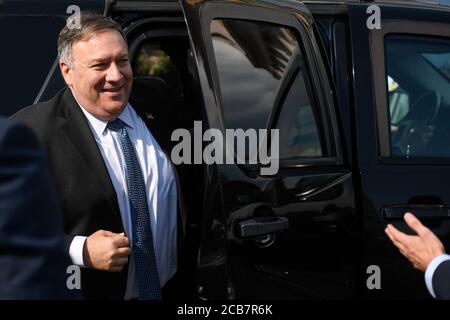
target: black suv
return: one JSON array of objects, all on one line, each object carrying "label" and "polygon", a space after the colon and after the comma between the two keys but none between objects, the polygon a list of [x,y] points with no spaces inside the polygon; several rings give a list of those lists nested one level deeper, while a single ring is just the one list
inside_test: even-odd
[{"label": "black suv", "polygon": [[415,212],[448,246],[450,242],[450,65],[450,2],[400,1],[183,0],[179,2],[163,1],[87,0],[3,0],[0,15],[1,114],[8,116],[27,105],[48,99],[64,86],[57,66],[56,39],[74,5],[110,16],[122,24],[127,36],[136,85],[132,92],[136,103],[150,102],[149,111],[167,119],[167,129],[181,128],[192,129],[195,121],[202,121],[203,129],[280,129],[279,172],[270,176],[260,175],[261,165],[233,164],[182,165],[183,183],[188,210],[186,281],[192,295],[201,299],[266,299],[428,298],[422,273],[413,269],[392,245],[383,231],[388,222],[406,230],[401,216],[407,211]]}]

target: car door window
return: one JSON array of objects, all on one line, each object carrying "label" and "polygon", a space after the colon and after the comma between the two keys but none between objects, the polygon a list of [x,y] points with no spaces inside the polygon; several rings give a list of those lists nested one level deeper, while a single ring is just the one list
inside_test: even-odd
[{"label": "car door window", "polygon": [[293,35],[289,30],[276,26],[264,23],[229,19],[213,20],[211,26],[211,34],[217,66],[223,105],[224,119],[226,128],[241,128],[245,130],[249,128],[265,128],[276,97],[277,89],[290,57],[295,49],[296,43]]},{"label": "car door window", "polygon": [[301,69],[296,74],[295,79],[290,87],[282,106],[279,118],[276,126],[280,131],[280,159],[288,159],[308,157],[319,157],[323,155],[322,146],[319,136],[317,124],[317,116],[314,111],[313,107],[309,98],[305,81]]},{"label": "car door window", "polygon": [[450,84],[448,76],[450,68],[450,41],[442,38],[425,37],[400,35],[388,35],[385,39],[386,61],[388,92],[389,119],[391,152],[392,157],[410,158],[417,157],[450,157]]},{"label": "car door window", "polygon": [[280,110],[272,126],[280,130],[280,159],[289,159],[301,157],[318,157],[324,154],[319,136],[316,117],[305,81],[304,70],[298,67],[293,71],[293,60],[297,58],[301,51],[294,33],[289,29],[269,23],[231,19],[214,19],[211,24],[210,28],[220,86],[225,127],[232,129],[265,129],[271,126],[271,115],[274,110]]},{"label": "car door window", "polygon": [[401,120],[408,114],[409,110],[409,93],[403,89],[395,79],[394,80],[389,74],[387,78],[388,80],[389,104],[389,111],[391,123],[394,127],[398,125]]}]

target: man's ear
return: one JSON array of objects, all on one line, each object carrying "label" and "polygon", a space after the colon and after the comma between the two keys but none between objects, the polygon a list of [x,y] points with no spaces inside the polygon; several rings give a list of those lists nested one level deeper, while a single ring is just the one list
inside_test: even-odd
[{"label": "man's ear", "polygon": [[72,69],[64,62],[60,61],[59,64],[60,69],[63,77],[68,87],[71,87],[72,85]]}]

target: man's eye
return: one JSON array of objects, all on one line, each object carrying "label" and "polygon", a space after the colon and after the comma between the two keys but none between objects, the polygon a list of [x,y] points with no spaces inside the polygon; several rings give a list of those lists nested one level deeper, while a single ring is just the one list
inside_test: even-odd
[{"label": "man's eye", "polygon": [[98,69],[102,69],[106,68],[106,64],[102,63],[98,64],[93,65],[93,68]]}]

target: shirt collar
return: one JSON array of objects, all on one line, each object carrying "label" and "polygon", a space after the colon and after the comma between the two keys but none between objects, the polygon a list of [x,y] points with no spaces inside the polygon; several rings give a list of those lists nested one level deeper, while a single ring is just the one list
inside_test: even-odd
[{"label": "shirt collar", "polygon": [[122,120],[127,126],[133,129],[134,127],[132,117],[130,110],[131,107],[129,103],[128,102],[125,108],[118,118]]},{"label": "shirt collar", "polygon": [[[100,138],[104,133],[109,121],[102,120],[97,118],[90,113],[79,104],[79,105],[81,109],[85,115],[93,130],[97,137],[98,138]],[[125,108],[118,118],[122,120],[128,127],[133,128],[133,124],[132,119],[129,108],[129,104],[128,102]]]}]

